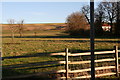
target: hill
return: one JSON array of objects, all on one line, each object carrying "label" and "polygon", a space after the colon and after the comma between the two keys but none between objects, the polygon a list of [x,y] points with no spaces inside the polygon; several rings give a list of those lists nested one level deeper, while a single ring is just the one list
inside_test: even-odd
[{"label": "hill", "polygon": [[[44,24],[24,24],[24,29],[29,31],[30,29],[30,31],[35,30],[49,30],[60,29],[65,27],[65,23],[46,23]],[[9,30],[9,24],[2,24],[2,30],[4,31],[5,30]],[[16,25],[17,25],[17,24],[16,23]],[[61,27],[62,26],[64,27]]]}]

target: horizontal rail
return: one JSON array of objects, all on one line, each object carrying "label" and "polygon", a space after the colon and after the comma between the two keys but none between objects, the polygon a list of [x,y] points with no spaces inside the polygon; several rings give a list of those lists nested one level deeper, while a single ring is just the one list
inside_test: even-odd
[{"label": "horizontal rail", "polygon": [[[87,55],[91,55],[91,52],[86,52],[82,53],[71,53],[73,54],[69,53],[68,52],[68,56],[80,56]],[[111,51],[100,51],[94,53],[96,54],[106,54],[115,53],[115,50]],[[56,55],[60,55],[65,56],[65,52],[60,52],[62,53],[54,53],[50,54],[51,56]]]},{"label": "horizontal rail", "polygon": [[[58,55],[65,56],[65,52],[61,52],[57,53],[52,53],[49,55],[54,56]],[[68,55],[70,54],[72,53],[68,53]]]},{"label": "horizontal rail", "polygon": [[[75,62],[68,61],[68,64],[80,64],[91,63],[90,59],[89,61],[73,61]],[[107,58],[109,59],[103,59],[95,60],[95,62],[102,62],[111,61],[115,61],[115,59]],[[59,61],[60,64],[65,64],[65,61]]]},{"label": "horizontal rail", "polygon": [[[87,55],[91,55],[91,52],[87,52],[83,53],[79,53],[71,54],[68,56],[80,56]],[[95,54],[104,54],[115,53],[114,49],[113,51],[103,51],[95,52]]]},{"label": "horizontal rail", "polygon": [[[91,68],[86,69],[76,70],[68,70],[69,73],[76,73],[80,72],[91,71]],[[113,68],[114,70],[115,66],[105,66],[103,67],[96,67],[95,70],[108,69],[112,69]],[[65,73],[67,71],[65,70],[58,70],[57,73]]]},{"label": "horizontal rail", "polygon": [[[117,73],[111,73],[113,72],[110,73],[98,74],[95,75],[95,77],[100,77],[104,76],[115,75]],[[71,78],[69,77],[71,79],[80,79],[91,78],[91,75],[86,75],[88,76],[83,76]],[[64,79],[65,80],[67,78],[65,77],[61,77],[57,79]]]},{"label": "horizontal rail", "polygon": [[120,52],[120,50],[117,51]]}]

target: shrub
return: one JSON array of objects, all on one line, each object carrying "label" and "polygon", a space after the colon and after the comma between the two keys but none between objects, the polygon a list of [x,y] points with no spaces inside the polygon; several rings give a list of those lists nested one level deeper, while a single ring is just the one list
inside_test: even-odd
[{"label": "shrub", "polygon": [[67,23],[66,32],[67,32],[71,35],[89,35],[89,33],[88,33],[90,28],[89,27],[89,26],[86,19],[82,13],[78,12],[75,12],[73,13],[67,17],[66,22]]}]

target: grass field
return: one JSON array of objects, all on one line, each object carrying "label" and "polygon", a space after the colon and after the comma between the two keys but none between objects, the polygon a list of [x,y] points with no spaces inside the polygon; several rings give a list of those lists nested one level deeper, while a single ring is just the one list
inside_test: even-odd
[{"label": "grass field", "polygon": [[[62,52],[66,49],[64,48],[69,48],[70,50],[70,52],[78,52],[89,51],[90,49],[90,39],[88,38],[74,37],[67,35],[69,34],[64,33],[64,30],[52,30],[47,28],[46,30],[38,30],[33,29],[25,31],[22,38],[16,37],[20,35],[17,33],[15,34],[14,43],[13,43],[11,38],[10,37],[10,33],[8,29],[4,28],[3,30],[2,47],[2,55],[4,59],[2,62],[3,68],[3,79],[4,77],[13,76],[27,74],[35,73],[40,72],[44,72],[48,71],[57,70],[64,68],[64,66],[63,65],[53,64],[46,65],[45,63],[49,63],[50,62],[64,60],[64,57],[61,57],[57,56],[57,57],[48,55],[51,53],[58,52]],[[120,39],[110,38],[96,38],[95,41],[95,50],[113,50],[115,45],[119,45]],[[37,33],[37,36],[34,35],[34,31],[38,32]]]}]

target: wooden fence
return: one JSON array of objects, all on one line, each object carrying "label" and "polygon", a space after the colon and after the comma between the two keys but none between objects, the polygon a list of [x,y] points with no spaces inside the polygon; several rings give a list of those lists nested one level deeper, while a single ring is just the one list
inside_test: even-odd
[{"label": "wooden fence", "polygon": [[[66,52],[58,53],[53,53],[50,55],[61,55],[65,56],[65,61],[61,61],[58,63],[63,64],[65,64],[65,69],[63,70],[58,70],[57,73],[65,73],[65,77],[61,77],[58,79],[67,79],[65,80],[72,79],[78,79],[91,78],[91,75],[76,77],[69,77],[69,73],[77,73],[82,72],[91,71],[91,68],[76,70],[70,70],[68,66],[70,65],[68,64],[82,64],[91,63],[90,59],[89,61],[68,61],[69,56],[82,56],[91,55],[91,53],[89,52],[79,53],[75,53],[73,54],[68,52],[68,48],[64,51]],[[99,67],[95,67],[95,70],[99,70],[110,69],[116,69],[114,70],[116,71],[102,74],[95,74],[95,77],[99,77],[111,75],[116,75],[118,78],[119,74],[119,65],[118,58],[119,60],[118,54],[120,51],[119,49],[118,51],[118,46],[115,46],[115,50],[111,51],[103,51],[95,52],[95,56],[96,55],[100,54],[99,55],[109,54],[113,54],[116,56],[114,58],[100,59],[95,60],[95,63],[101,62],[114,61],[115,63],[115,65],[113,66],[107,66]]]}]

